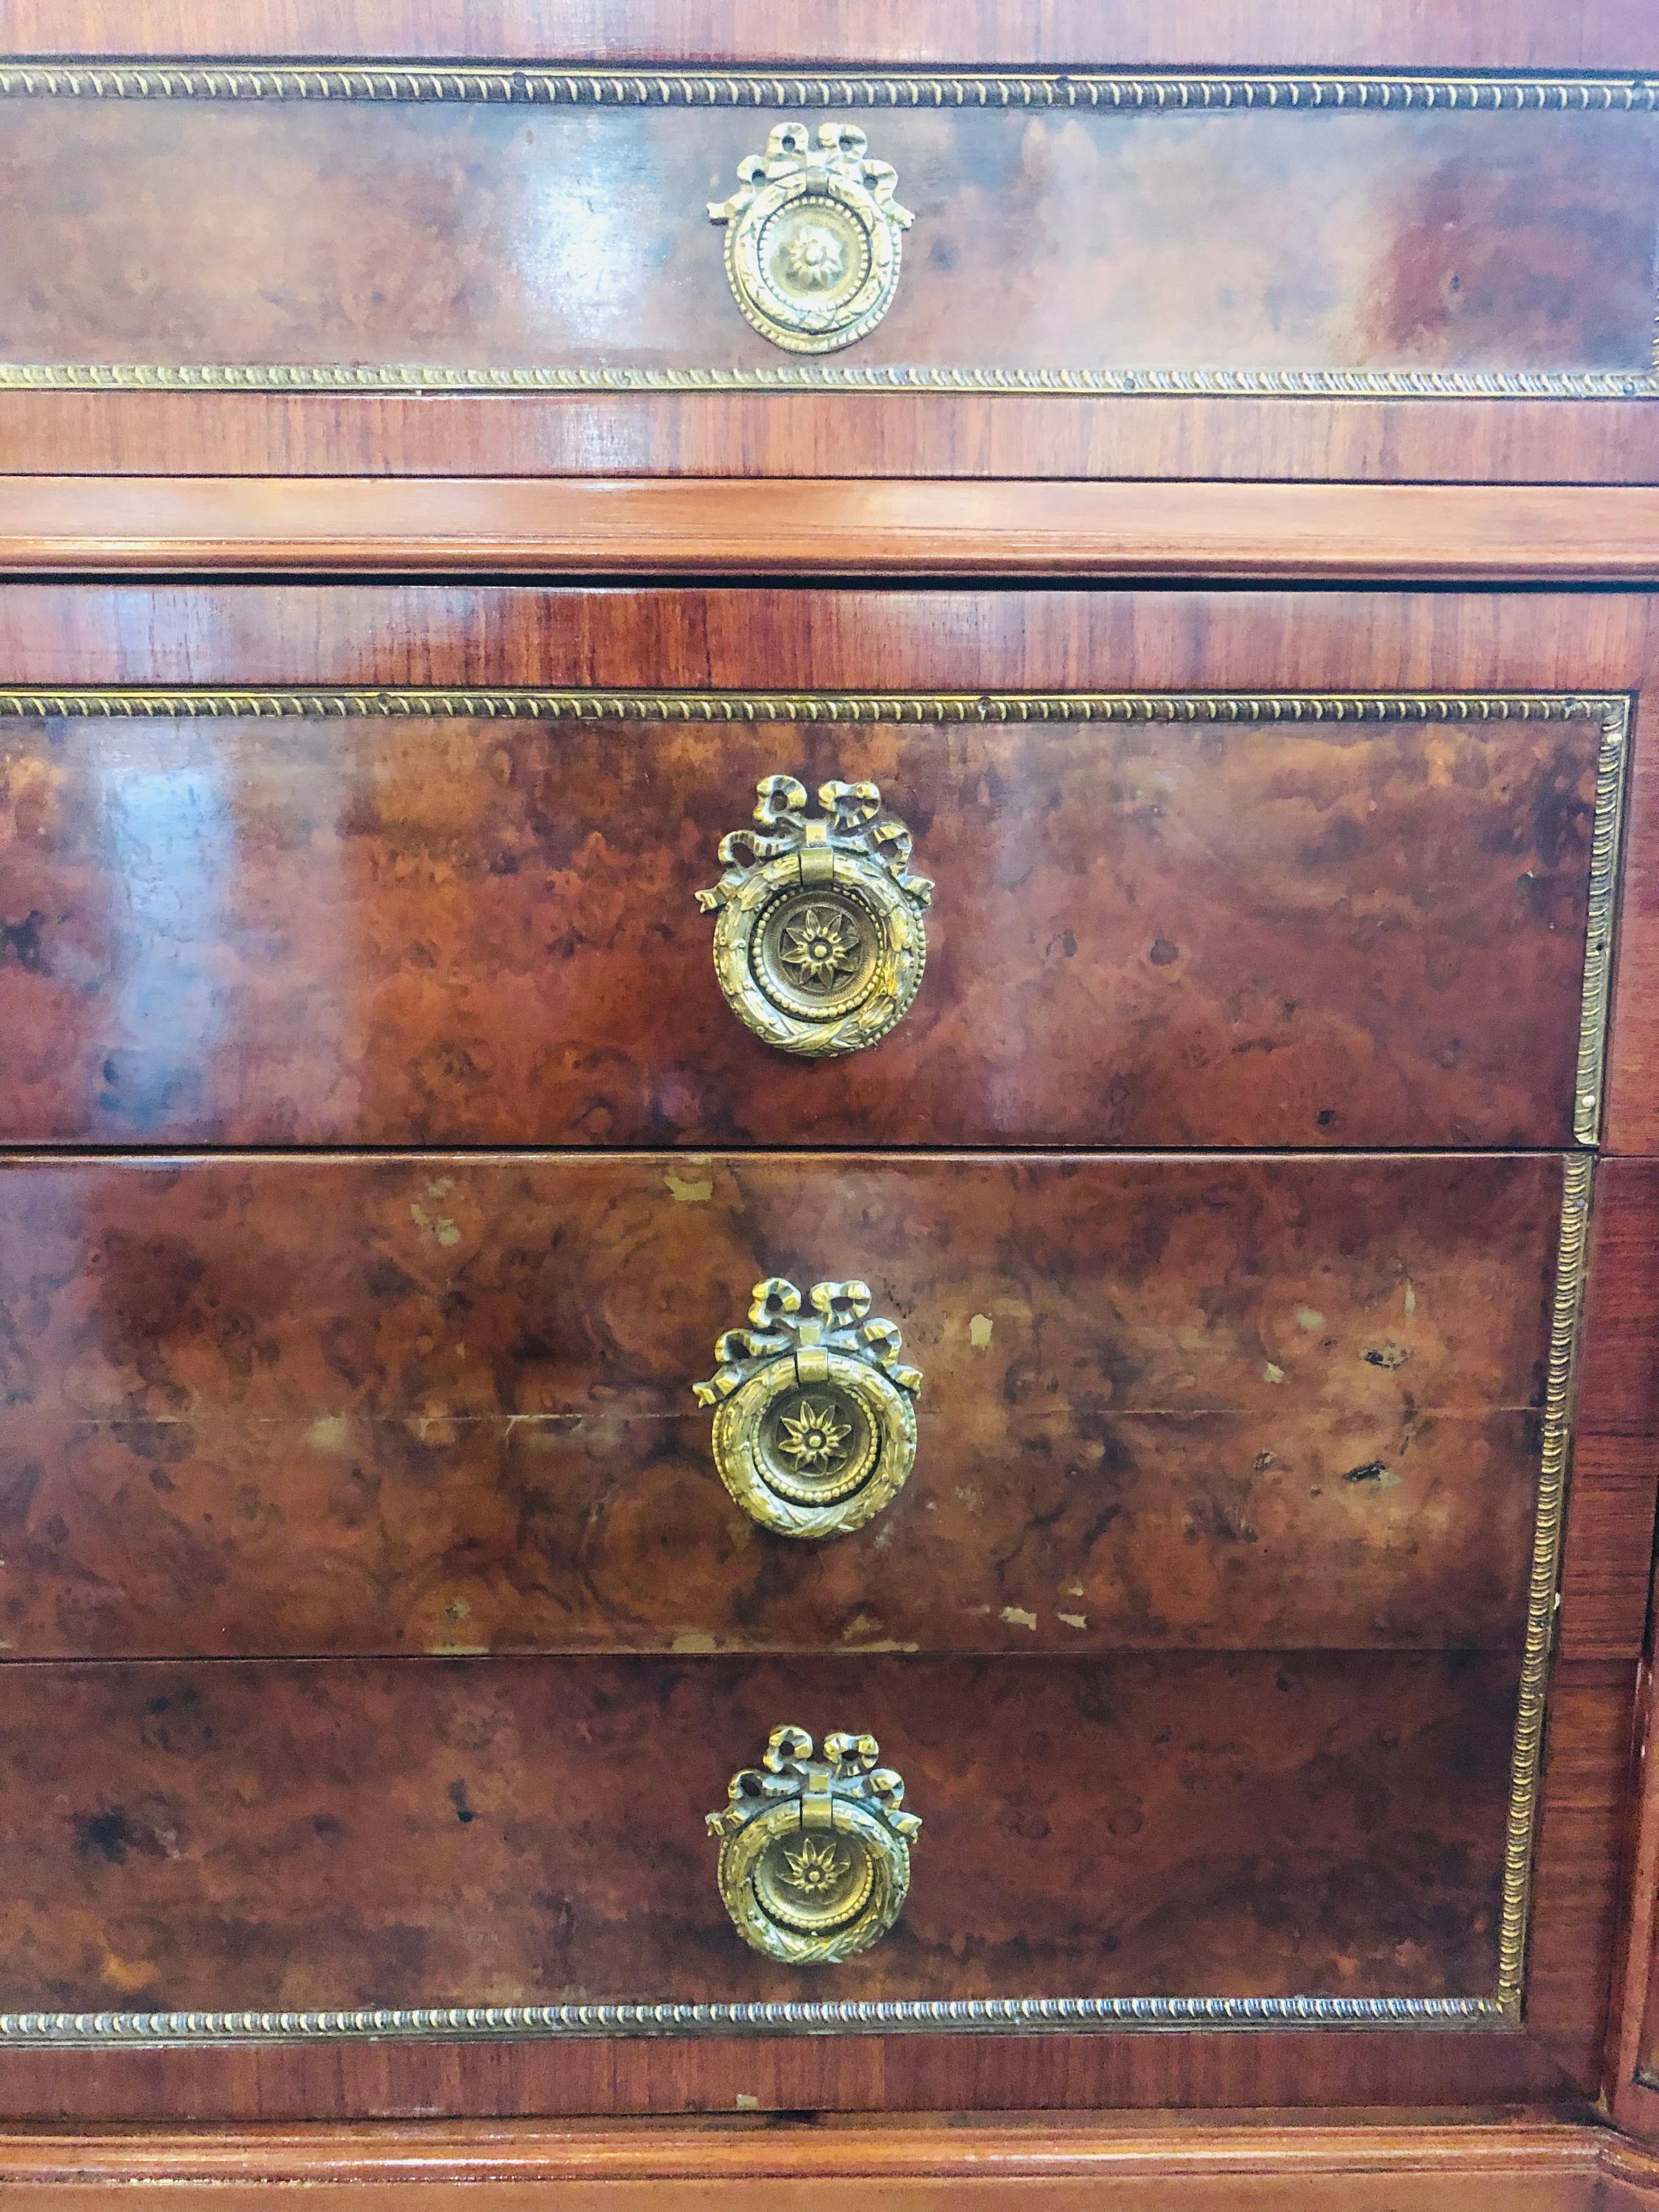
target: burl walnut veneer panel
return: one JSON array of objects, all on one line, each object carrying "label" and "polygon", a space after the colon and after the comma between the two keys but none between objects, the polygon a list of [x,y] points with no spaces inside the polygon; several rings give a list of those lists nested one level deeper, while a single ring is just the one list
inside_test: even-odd
[{"label": "burl walnut veneer panel", "polygon": [[[1407,702],[1361,711],[1295,695],[1280,704],[1101,706],[1091,720],[1018,702],[930,721],[903,702],[822,704],[810,722],[671,701],[661,720],[502,697],[497,714],[270,695],[265,712],[19,714],[0,730],[0,1137],[18,1143],[993,1144],[1290,1146],[1561,1146],[1572,1142],[1598,760],[1606,708],[1559,712],[1510,699],[1420,715]],[[752,1038],[722,1002],[696,890],[717,881],[720,837],[749,823],[757,780],[781,771],[806,783],[871,778],[916,836],[915,867],[935,880],[926,974],[915,1006],[884,1042],[831,1065],[800,1062]]]},{"label": "burl walnut veneer panel", "polygon": [[[476,386],[640,380],[823,386],[1076,380],[1106,390],[1579,389],[1636,396],[1650,388],[1659,127],[1649,85],[1350,78],[831,77],[679,71],[668,75],[459,70],[9,70],[0,117],[11,245],[0,280],[0,355],[18,371],[125,364],[188,373],[175,380],[333,385]],[[891,312],[846,358],[802,361],[750,330],[727,289],[721,232],[708,217],[777,124],[799,119],[814,136],[824,118],[862,128],[914,216]]]},{"label": "burl walnut veneer panel", "polygon": [[[1073,1995],[1489,1996],[1495,1980],[1516,1662],[1507,1656],[1162,1655],[1059,1662],[592,1660],[30,1667],[10,1669],[0,1737],[0,1850],[5,1866],[3,2008],[135,2011],[656,2001],[756,2002]],[[923,1820],[904,1917],[871,1954],[830,1970],[780,1967],[746,1950],[725,1917],[703,1818],[782,1720],[874,1732]]]},{"label": "burl walnut veneer panel", "polygon": [[[1555,1157],[1257,1159],[656,1156],[16,1161],[0,1166],[0,1628],[15,1656],[574,1649],[1073,1650],[1091,1646],[1517,1648],[1524,1629],[1565,1169]],[[809,1542],[760,1531],[725,1494],[690,1382],[712,1372],[715,1335],[744,1321],[753,1284],[778,1274],[800,1284],[862,1276],[923,1374],[916,1470],[892,1504],[853,1536]]]}]

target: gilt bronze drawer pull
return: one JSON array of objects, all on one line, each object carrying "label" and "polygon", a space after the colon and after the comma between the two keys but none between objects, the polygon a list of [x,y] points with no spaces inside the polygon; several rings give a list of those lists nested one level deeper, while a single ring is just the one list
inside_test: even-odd
[{"label": "gilt bronze drawer pull", "polygon": [[709,219],[726,225],[726,268],[737,306],[751,325],[775,345],[796,353],[823,353],[843,347],[866,336],[885,315],[896,293],[900,270],[902,234],[915,218],[894,198],[897,174],[890,164],[867,157],[866,132],[850,123],[830,120],[819,125],[816,144],[805,123],[785,122],[769,131],[765,155],[747,156],[738,165],[742,188],[725,201],[708,203]]},{"label": "gilt bronze drawer pull", "polygon": [[731,1495],[760,1525],[787,1535],[820,1538],[846,1534],[862,1526],[898,1492],[915,1463],[919,1370],[900,1364],[901,1334],[890,1321],[870,1319],[871,1291],[862,1281],[819,1283],[807,1295],[810,1316],[801,1315],[802,1294],[792,1283],[772,1278],[755,1286],[749,1328],[725,1332],[716,1341],[717,1371],[710,1380],[692,1385],[699,1402],[715,1408],[712,1440],[717,1468]]},{"label": "gilt bronze drawer pull", "polygon": [[717,1878],[722,1899],[744,1942],[771,1958],[792,1965],[832,1965],[868,1949],[892,1926],[905,1903],[909,1881],[909,1843],[921,1826],[918,1818],[902,1810],[905,1784],[896,1771],[878,1766],[878,1745],[872,1736],[830,1733],[818,1759],[810,1734],[787,1724],[772,1731],[761,1769],[737,1772],[728,1784],[729,1806],[707,1816],[709,1830],[721,1839]]},{"label": "gilt bronze drawer pull", "polygon": [[817,794],[822,817],[807,817],[808,791],[793,777],[772,775],[758,783],[754,830],[738,830],[721,839],[717,853],[726,871],[715,888],[696,893],[701,908],[717,914],[714,947],[715,970],[726,1002],[754,1033],[781,1049],[808,1056],[840,1055],[879,1042],[907,1012],[921,979],[927,951],[922,914],[932,900],[933,884],[909,871],[912,836],[902,821],[884,811],[879,789],[872,783],[825,782]]}]

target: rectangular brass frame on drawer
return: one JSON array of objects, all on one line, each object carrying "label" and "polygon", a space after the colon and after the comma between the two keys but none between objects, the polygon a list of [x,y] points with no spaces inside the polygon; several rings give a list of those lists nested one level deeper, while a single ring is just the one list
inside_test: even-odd
[{"label": "rectangular brass frame on drawer", "polygon": [[[36,102],[117,104],[191,103],[246,109],[263,105],[404,106],[413,110],[463,107],[620,115],[653,130],[676,111],[695,111],[714,125],[735,111],[753,118],[753,145],[732,146],[720,155],[721,188],[731,189],[725,161],[744,155],[750,200],[769,192],[788,161],[823,166],[824,152],[811,142],[842,127],[817,117],[846,118],[845,131],[859,142],[847,173],[854,191],[865,192],[878,238],[890,210],[890,283],[865,320],[820,339],[788,335],[787,325],[769,325],[766,309],[738,292],[743,316],[775,345],[771,356],[757,353],[734,311],[709,326],[714,334],[682,348],[690,360],[630,360],[619,356],[665,350],[659,328],[630,328],[623,340],[580,337],[578,349],[601,356],[580,361],[452,361],[413,358],[395,330],[380,347],[388,358],[252,359],[217,358],[205,362],[93,356],[55,359],[18,347],[27,357],[0,361],[0,389],[99,389],[526,392],[763,392],[1121,394],[1639,399],[1659,396],[1659,376],[1652,340],[1653,304],[1647,252],[1638,278],[1632,247],[1618,270],[1625,303],[1618,313],[1594,296],[1594,276],[1584,276],[1583,313],[1606,325],[1569,337],[1559,365],[1540,356],[1540,339],[1524,326],[1528,311],[1510,302],[1517,328],[1508,331],[1510,360],[1490,329],[1481,337],[1480,318],[1501,325],[1504,310],[1492,304],[1491,270],[1515,259],[1515,228],[1487,236],[1487,260],[1465,282],[1460,270],[1437,271],[1400,306],[1397,335],[1375,333],[1390,280],[1348,272],[1350,326],[1335,319],[1358,356],[1347,364],[1241,360],[1229,366],[1224,314],[1235,313],[1231,269],[1205,309],[1212,328],[1186,332],[1169,349],[1189,358],[1116,364],[1097,357],[1110,339],[1092,329],[1077,342],[1084,360],[1036,364],[964,360],[948,337],[940,358],[827,362],[788,356],[827,351],[866,336],[885,313],[898,283],[897,232],[913,218],[892,197],[895,179],[882,138],[881,122],[927,118],[951,129],[963,117],[994,126],[998,117],[1082,125],[1106,118],[1131,130],[1166,122],[1182,129],[1224,116],[1230,131],[1252,131],[1255,118],[1270,116],[1269,131],[1293,117],[1297,133],[1329,127],[1333,118],[1376,118],[1438,132],[1443,119],[1497,118],[1553,125],[1572,118],[1626,118],[1635,128],[1659,131],[1659,82],[1643,77],[1430,75],[1046,73],[992,70],[965,72],[822,75],[695,68],[625,72],[583,67],[447,65],[405,62],[275,64],[123,63],[75,64],[41,59],[0,64],[0,107]],[[1538,170],[1540,204],[1580,224],[1580,240],[1597,238],[1624,217],[1632,240],[1641,230],[1641,210],[1619,204],[1617,185],[1604,183],[1601,204],[1583,204],[1583,179],[1601,168],[1593,147],[1575,143],[1570,160],[1558,148],[1548,170]],[[970,259],[986,228],[984,203],[993,200],[993,186],[960,190],[963,213],[953,233],[943,221],[953,204],[935,197],[911,250],[918,258],[926,243],[935,264],[928,274],[942,285],[962,261],[964,226],[970,251],[967,282],[981,289],[987,273]],[[1398,281],[1410,291],[1410,238],[1438,228],[1428,208],[1437,185],[1437,153],[1427,145],[1420,177],[1370,226],[1401,265]],[[720,240],[707,233],[701,195],[708,180],[698,171],[696,204],[650,206],[647,216],[701,227],[710,250],[691,271],[698,283],[720,292]],[[1118,191],[1133,229],[1135,196],[1146,188],[1155,198],[1161,173],[1154,162],[1146,173],[1097,176],[1076,186],[1085,207]],[[621,249],[596,212],[606,180],[582,172],[583,218],[595,226],[586,259],[617,276]],[[1093,289],[1060,264],[1042,274],[1041,298],[1089,297]],[[1285,236],[1300,236],[1320,186],[1304,179],[1297,208],[1261,208],[1265,216],[1280,216]],[[1009,265],[1029,274],[1042,247],[1023,235],[1008,247]],[[1135,319],[1127,302],[1171,294],[1166,280],[1127,296],[1114,308],[1118,323]],[[1224,172],[1209,176],[1208,199],[1224,208],[1236,197]],[[1238,257],[1224,228],[1208,241],[1216,269]],[[1329,266],[1341,268],[1353,247],[1339,224],[1329,247]],[[1063,197],[1078,151],[1073,147],[1053,154]],[[1244,356],[1264,344],[1246,307],[1242,320]],[[743,192],[732,199],[726,249],[730,272]],[[52,162],[74,173],[76,163],[72,143],[54,144]],[[1634,287],[1647,283],[1645,330],[1638,333]],[[1175,168],[1191,183],[1194,156],[1172,144]],[[695,358],[725,344],[727,321],[734,361]],[[137,290],[155,280],[143,266],[143,250],[135,246]],[[1320,292],[1328,268],[1322,262],[1305,289],[1310,299]],[[1354,170],[1354,191],[1371,190],[1363,160]],[[625,140],[609,150],[625,174],[629,160]],[[196,269],[208,249],[188,247],[183,265]],[[1052,200],[1046,218],[1030,226],[1036,234],[1057,220]],[[519,258],[516,233],[496,264]],[[223,269],[213,271],[226,298],[234,289]],[[1341,199],[1343,188],[1333,184],[1322,194],[1328,203]],[[212,191],[210,160],[198,188]],[[124,174],[147,156],[123,155]],[[15,174],[27,174],[33,156],[13,163]],[[1618,347],[1607,335],[1623,313]],[[717,222],[728,220],[715,202],[705,204]],[[1425,340],[1424,331],[1439,318],[1444,327]],[[23,228],[39,232],[42,225],[32,214]],[[1654,187],[1647,172],[1633,192]],[[959,187],[966,161],[951,173]],[[85,235],[93,238],[98,226],[87,220]],[[1479,240],[1468,248],[1480,261]]]},{"label": "rectangular brass frame on drawer", "polygon": [[[900,1114],[868,1064],[815,1103],[776,1080],[776,1063],[700,1028],[695,999],[673,1050],[696,1053],[711,1097],[681,1114],[674,1144],[1100,1144],[1238,1148],[1530,1148],[1597,1139],[1629,699],[1595,692],[823,692],[82,688],[0,692],[0,718],[82,726],[73,744],[24,737],[54,811],[19,845],[34,903],[57,917],[86,981],[109,956],[104,783],[88,723],[198,723],[235,788],[276,757],[249,723],[301,723],[294,787],[334,808],[340,776],[394,773],[397,722],[566,732],[566,766],[597,823],[616,817],[613,860],[629,891],[592,891],[624,925],[587,958],[605,965],[601,1004],[645,1007],[707,970],[695,907],[723,907],[714,958],[731,1006],[720,929],[745,908],[702,890],[687,834],[733,832],[756,775],[805,764],[787,732],[826,732],[800,747],[838,775],[842,730],[864,730],[866,777],[883,749],[887,803],[904,812],[923,792],[950,819],[922,839],[921,861],[970,884],[999,812],[975,776],[1047,776],[1055,832],[1034,832],[1025,855],[1036,890],[1016,898],[984,875],[984,901],[937,900],[979,974],[983,1003],[962,1067],[925,1043]],[[16,975],[3,999],[26,1024],[60,1018],[42,1079],[25,1054],[0,1092],[0,1127],[12,1144],[143,1144],[403,1141],[411,1097],[403,1062],[380,1053],[376,1115],[341,1120],[299,1088],[285,1122],[216,1082],[222,1054],[185,1069],[188,1036],[111,1076],[94,1041],[100,994],[15,1000]],[[1134,899],[1180,911],[1211,974],[1190,1034],[1212,1058],[1228,1044],[1218,991],[1249,985],[1268,1025],[1306,1005],[1347,1021],[1345,994],[1381,1007],[1375,1051],[1318,1069],[1318,1025],[1297,1037],[1284,1099],[1243,1081],[1237,1113],[1218,1113],[1194,1068],[1164,1047],[1099,1052],[1094,1007],[1059,963],[1019,951],[1032,926],[1133,942]],[[502,1115],[495,1087],[458,1085],[433,1135],[490,1144],[592,1144],[586,1091],[518,1056],[527,1026],[556,1018],[529,962],[518,1020],[483,1036],[500,1079],[513,1070],[534,1109]],[[1318,854],[1320,782],[1298,846],[1274,812],[1273,781],[1321,738],[1329,748],[1395,745],[1389,802],[1348,811],[1365,851]],[[1421,917],[1390,953],[1379,930],[1320,934],[1323,917],[1360,889],[1379,915],[1395,904],[1397,845],[1428,852],[1441,926],[1466,933],[1468,957],[1443,989]],[[464,957],[481,926],[476,793],[496,788],[474,748],[465,766],[431,779],[432,801],[477,865],[440,917]],[[1161,809],[1191,815],[1187,864],[1238,836],[1229,808],[1264,807],[1229,862],[1261,867],[1268,896],[1244,898],[1257,935],[1239,929],[1224,872],[1177,886],[1182,846],[1159,833]],[[603,1124],[608,1145],[662,1141],[647,1099],[669,1062],[641,1045]],[[295,987],[334,975],[337,939],[296,937],[296,951],[263,956],[255,933],[242,971]],[[284,830],[264,877],[240,860],[234,875],[311,910],[317,885],[301,833]],[[506,788],[519,819],[560,802],[537,784],[557,757],[520,738]],[[559,853],[561,926],[580,930],[588,860],[575,844]],[[579,984],[564,1045],[607,1054],[616,1042],[589,1014]],[[641,961],[629,912],[640,897],[659,899],[667,936]],[[295,1041],[250,1018],[248,1067],[273,1069]],[[1133,988],[1118,1003],[1125,1024],[1168,1030],[1168,1016]],[[1556,795],[1558,731],[1573,742],[1573,793]],[[1184,978],[1173,945],[1154,945],[1146,975]],[[1571,891],[1559,910],[1525,902],[1539,876]],[[1027,1065],[1019,1024],[1046,1021],[1052,1044]],[[149,1109],[143,1099],[204,1085],[199,1107]],[[1487,762],[1458,799],[1458,744]],[[730,799],[707,775],[705,750],[730,757]],[[1122,789],[1097,815],[1097,753]],[[521,893],[506,927],[531,930],[543,921]],[[1516,836],[1534,856],[1518,881],[1505,861]],[[900,791],[896,760],[913,748],[921,774]],[[1255,738],[1269,750],[1263,791],[1251,757]],[[1549,994],[1529,1010],[1516,972]],[[331,720],[357,724],[335,744],[319,736]],[[660,833],[663,807],[684,813],[672,837]],[[1563,837],[1539,827],[1565,805]],[[249,929],[226,913],[223,943]],[[1464,1056],[1469,1024],[1490,1033]],[[1097,867],[1115,840],[1122,865]],[[1249,956],[1229,973],[1234,937]],[[51,983],[51,948],[34,965]]]},{"label": "rectangular brass frame on drawer", "polygon": [[[608,2002],[262,2012],[0,2013],[0,2045],[131,2045],[324,2039],[945,2032],[1220,2026],[1513,2028],[1522,2025],[1530,1880],[1571,1443],[1572,1401],[1594,1164],[1585,1153],[1567,1158],[1553,1292],[1538,1492],[1504,1843],[1497,1987],[1485,1997],[1170,1996],[776,2003]],[[462,715],[584,720],[664,719],[701,722],[860,720],[1321,720],[1393,711],[1431,720],[1594,715],[1601,725],[1575,1123],[1581,1145],[1596,1142],[1629,708],[1626,696],[1591,695],[1054,695],[844,696],[490,691],[89,690],[0,691],[0,714],[33,717]]]}]

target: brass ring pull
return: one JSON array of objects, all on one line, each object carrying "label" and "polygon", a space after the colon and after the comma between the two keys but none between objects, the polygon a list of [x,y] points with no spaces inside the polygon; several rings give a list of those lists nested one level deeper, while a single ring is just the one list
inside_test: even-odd
[{"label": "brass ring pull", "polygon": [[756,330],[780,348],[797,353],[821,353],[842,348],[866,335],[883,319],[892,301],[899,278],[902,234],[915,217],[894,198],[897,173],[889,163],[868,158],[866,134],[851,123],[829,119],[818,126],[816,145],[807,124],[789,121],[771,129],[764,155],[747,155],[738,167],[742,188],[725,201],[708,204],[711,221],[726,225],[725,259],[728,281],[740,312]]},{"label": "brass ring pull", "polygon": [[730,1494],[760,1525],[787,1535],[822,1539],[860,1528],[896,1494],[914,1467],[920,1371],[900,1364],[901,1334],[890,1322],[869,1318],[872,1295],[862,1281],[818,1283],[807,1294],[805,1316],[799,1289],[780,1278],[756,1285],[747,1328],[726,1331],[715,1342],[716,1374],[692,1387],[700,1404],[715,1408],[712,1440],[717,1468]]},{"label": "brass ring pull", "polygon": [[909,1884],[909,1843],[920,1829],[921,1820],[902,1810],[904,1784],[896,1771],[878,1766],[878,1747],[872,1736],[830,1734],[818,1759],[810,1734],[785,1725],[772,1731],[761,1769],[739,1771],[728,1784],[729,1807],[707,1816],[708,1828],[721,1841],[716,1876],[722,1900],[744,1942],[770,1958],[791,1965],[831,1965],[866,1951],[893,1925],[904,1905]]},{"label": "brass ring pull", "polygon": [[887,1035],[910,1006],[926,967],[927,945],[923,915],[934,886],[908,869],[913,842],[903,823],[884,811],[880,791],[873,783],[825,782],[817,791],[821,818],[809,817],[807,789],[794,778],[779,775],[760,781],[754,829],[734,831],[721,840],[717,853],[726,871],[715,888],[696,894],[702,910],[717,913],[713,953],[716,974],[727,1004],[755,1034],[781,1050],[809,1056],[836,1056],[873,1044]]}]

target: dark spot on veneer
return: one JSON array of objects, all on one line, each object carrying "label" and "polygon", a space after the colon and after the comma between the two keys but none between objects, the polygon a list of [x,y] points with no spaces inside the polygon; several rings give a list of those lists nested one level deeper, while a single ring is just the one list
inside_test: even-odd
[{"label": "dark spot on veneer", "polygon": [[471,1823],[477,1816],[468,1802],[467,1791],[465,1781],[458,1780],[449,1784],[447,1794],[454,1810],[458,1822],[465,1825]]},{"label": "dark spot on veneer", "polygon": [[1385,1463],[1374,1461],[1357,1467],[1346,1473],[1342,1478],[1344,1481],[1352,1484],[1378,1482],[1387,1474],[1388,1469]]},{"label": "dark spot on veneer", "polygon": [[1173,963],[1179,957],[1178,946],[1165,938],[1159,936],[1153,943],[1149,956],[1153,965],[1163,966]]},{"label": "dark spot on veneer", "polygon": [[25,970],[33,973],[40,972],[43,963],[40,933],[46,917],[38,910],[32,910],[21,921],[15,923],[0,922],[0,958],[8,951]]},{"label": "dark spot on veneer", "polygon": [[143,1849],[147,1839],[143,1832],[133,1824],[124,1809],[118,1808],[92,1814],[78,1815],[75,1819],[76,1849],[84,1856],[99,1858],[112,1865],[125,1864],[130,1850]]}]

